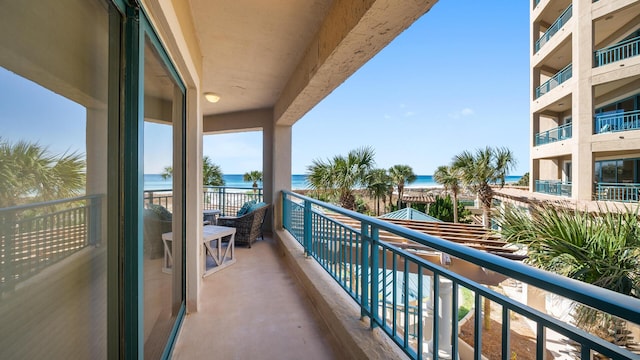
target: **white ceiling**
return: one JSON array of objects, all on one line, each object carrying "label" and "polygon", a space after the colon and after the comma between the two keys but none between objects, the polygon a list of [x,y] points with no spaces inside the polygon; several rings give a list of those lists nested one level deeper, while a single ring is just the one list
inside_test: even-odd
[{"label": "white ceiling", "polygon": [[245,110],[272,107],[277,100],[312,39],[314,38],[330,8],[332,0],[235,0],[231,1],[189,0],[203,58],[203,92],[213,92],[221,95],[221,100],[215,104],[203,102],[203,114],[208,115],[226,113]]}]

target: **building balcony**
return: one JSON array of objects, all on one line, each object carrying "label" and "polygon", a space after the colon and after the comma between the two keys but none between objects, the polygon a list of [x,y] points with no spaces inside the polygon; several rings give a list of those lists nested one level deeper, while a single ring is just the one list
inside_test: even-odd
[{"label": "building balcony", "polygon": [[535,134],[535,139],[534,143],[536,147],[537,146],[551,143],[568,139],[572,138],[572,124],[568,123],[558,127],[542,132]]},{"label": "building balcony", "polygon": [[598,67],[636,56],[640,55],[640,36],[638,36],[604,48],[600,49],[595,52],[595,67]]},{"label": "building balcony", "polygon": [[548,42],[569,20],[572,16],[572,5],[569,5],[562,13],[547,30],[545,33],[541,35],[539,39],[535,43],[535,52],[538,52],[542,46]]},{"label": "building balcony", "polygon": [[622,202],[632,202],[637,203],[640,199],[640,184],[636,183],[606,183],[600,182],[596,184],[596,195],[595,193],[596,200]]},{"label": "building balcony", "polygon": [[564,182],[560,180],[535,180],[535,192],[552,195],[571,197],[572,186],[570,182]]},{"label": "building balcony", "polygon": [[536,88],[535,95],[536,99],[552,90],[572,77],[572,64],[569,64],[564,68],[557,73],[551,78]]},{"label": "building balcony", "polygon": [[601,114],[595,116],[594,130],[596,134],[615,132],[631,131],[640,129],[640,110],[636,110],[632,111]]}]

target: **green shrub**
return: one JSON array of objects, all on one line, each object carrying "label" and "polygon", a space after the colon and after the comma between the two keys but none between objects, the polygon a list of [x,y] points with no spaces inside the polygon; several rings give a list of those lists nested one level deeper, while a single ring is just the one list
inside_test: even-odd
[{"label": "green shrub", "polygon": [[[443,221],[449,222],[453,222],[454,217],[453,214],[453,202],[451,196],[447,195],[446,197],[436,196],[434,203],[429,206],[428,215],[432,216]],[[460,223],[467,223],[471,221],[467,218],[471,215],[470,211],[465,208],[463,204],[458,201],[458,218]]]}]

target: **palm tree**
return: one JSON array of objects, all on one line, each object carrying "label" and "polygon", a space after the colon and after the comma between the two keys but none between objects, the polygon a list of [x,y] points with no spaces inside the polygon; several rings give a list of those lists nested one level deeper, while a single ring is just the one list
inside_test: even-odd
[{"label": "palm tree", "polygon": [[219,165],[213,163],[209,156],[203,156],[203,186],[224,186],[225,182],[222,171]]},{"label": "palm tree", "polygon": [[58,155],[51,154],[46,147],[25,141],[18,141],[13,143],[0,139],[0,197],[0,208],[8,207],[34,201],[46,201],[77,196],[82,193],[86,182],[85,161],[82,155],[75,152]]},{"label": "palm tree", "polygon": [[[213,163],[209,156],[203,156],[203,186],[224,186],[225,182],[222,171],[219,165]],[[163,179],[167,179],[172,177],[173,173],[173,168],[170,166],[166,166],[161,174],[160,174]]]},{"label": "palm tree", "polygon": [[254,193],[256,193],[257,192],[258,182],[262,182],[263,178],[263,174],[261,171],[255,170],[254,171],[248,172],[243,175],[243,181],[248,182],[253,182],[252,187],[253,185]]},{"label": "palm tree", "polygon": [[388,190],[391,185],[392,187],[391,179],[385,169],[375,169],[371,170],[367,177],[368,180],[367,189],[370,195],[374,197],[376,201],[376,215],[380,215],[380,200],[382,197],[384,206],[386,209],[386,195]]},{"label": "palm tree", "polygon": [[356,187],[366,185],[367,176],[374,164],[374,150],[368,146],[350,151],[346,157],[339,155],[330,160],[325,161],[321,160],[313,160],[312,164],[307,169],[307,178],[311,187],[317,190],[326,191],[338,196],[339,204],[343,207],[351,210],[355,209],[355,196],[353,191]]},{"label": "palm tree", "polygon": [[393,182],[398,190],[398,209],[400,209],[405,184],[410,184],[416,181],[417,178],[413,171],[411,167],[407,165],[395,165],[389,169],[389,174]]},{"label": "palm tree", "polygon": [[507,173],[515,166],[516,162],[511,151],[505,148],[496,148],[487,147],[483,149],[476,150],[475,154],[467,151],[455,156],[451,166],[454,171],[459,171],[461,182],[475,193],[478,197],[482,205],[483,215],[483,224],[486,228],[490,228],[490,214],[494,193],[490,185],[498,183],[501,188],[504,186]]},{"label": "palm tree", "polygon": [[458,223],[458,194],[460,190],[460,176],[459,171],[448,166],[439,166],[436,170],[433,175],[434,180],[438,183],[442,185],[446,191],[451,191],[453,199],[453,213],[454,223]]},{"label": "palm tree", "polygon": [[[506,241],[526,246],[528,257],[527,261],[532,265],[561,275],[589,283],[633,297],[640,297],[640,223],[637,210],[628,209],[622,213],[601,209],[596,213],[588,213],[574,209],[561,208],[550,204],[543,204],[532,207],[529,214],[512,207],[505,208],[498,219],[502,236]],[[609,338],[610,334],[624,334],[624,323],[604,316],[600,313],[584,306],[577,306],[575,314],[576,325],[588,331],[594,331],[599,335]],[[617,345],[624,346],[627,339],[624,335],[612,336]]]}]

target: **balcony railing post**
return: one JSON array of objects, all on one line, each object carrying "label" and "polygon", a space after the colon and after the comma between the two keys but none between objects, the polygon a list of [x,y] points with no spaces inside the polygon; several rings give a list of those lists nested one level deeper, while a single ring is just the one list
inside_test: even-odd
[{"label": "balcony railing post", "polygon": [[311,254],[312,239],[312,210],[311,206],[312,204],[308,201],[304,201],[304,216],[303,239],[303,244],[306,257]]},{"label": "balcony railing post", "polygon": [[87,245],[99,246],[101,240],[100,236],[101,228],[101,218],[100,213],[102,202],[101,197],[97,196],[88,200],[89,206],[88,205],[89,212],[87,228],[88,226],[88,234]]},{"label": "balcony railing post", "polygon": [[282,206],[283,212],[282,216],[283,222],[283,228],[288,230],[291,231],[291,212],[288,199],[288,195],[286,193],[282,193]]},{"label": "balcony railing post", "polygon": [[370,320],[370,328],[372,329],[376,327],[378,322],[373,319],[378,317],[378,309],[379,279],[379,257],[380,253],[379,240],[379,230],[376,226],[371,226],[371,294],[370,299],[371,303]]},{"label": "balcony railing post", "polygon": [[365,222],[361,222],[361,269],[360,273],[361,297],[361,318],[369,316],[369,298],[370,294],[369,289],[369,249],[370,245],[369,226]]},{"label": "balcony railing post", "polygon": [[4,278],[5,283],[0,285],[0,295],[7,291],[12,291],[15,285],[15,281],[13,281],[15,273],[15,266],[14,259],[15,251],[14,247],[15,239],[15,234],[17,215],[15,211],[7,211],[2,214],[1,222],[2,221],[0,230],[3,232],[0,234],[4,239],[1,250],[4,255],[4,261],[0,263],[0,273]]}]

